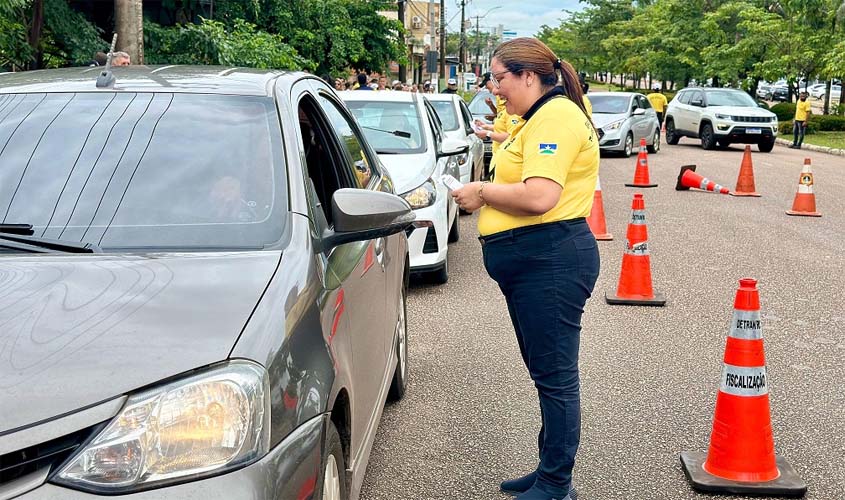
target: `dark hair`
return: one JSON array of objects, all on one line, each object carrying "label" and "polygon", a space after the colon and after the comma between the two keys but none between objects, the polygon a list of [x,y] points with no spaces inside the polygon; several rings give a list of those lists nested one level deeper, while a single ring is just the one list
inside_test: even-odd
[{"label": "dark hair", "polygon": [[571,64],[558,58],[551,49],[542,42],[536,39],[523,37],[514,39],[500,44],[494,52],[492,57],[499,61],[509,72],[518,75],[526,71],[532,71],[539,77],[541,84],[549,90],[556,85],[562,87],[564,94],[581,109],[584,114],[592,121],[583,101],[583,93],[578,76]]},{"label": "dark hair", "polygon": [[368,84],[368,76],[364,73],[358,73],[357,77],[357,81],[359,85],[364,86]]},{"label": "dark hair", "polygon": [[485,72],[482,76],[482,78],[479,84],[478,83],[478,87],[485,87],[486,84],[491,80],[492,76],[493,75],[489,72]]},{"label": "dark hair", "polygon": [[324,73],[321,78],[331,86],[333,87],[335,84],[335,80],[330,74],[326,73]]}]

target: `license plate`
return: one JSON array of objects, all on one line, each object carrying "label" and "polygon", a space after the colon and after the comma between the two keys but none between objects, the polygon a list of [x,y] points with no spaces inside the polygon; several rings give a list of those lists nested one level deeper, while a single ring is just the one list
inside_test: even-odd
[{"label": "license plate", "polygon": [[749,134],[761,134],[762,132],[763,131],[759,128],[749,128],[745,131]]}]

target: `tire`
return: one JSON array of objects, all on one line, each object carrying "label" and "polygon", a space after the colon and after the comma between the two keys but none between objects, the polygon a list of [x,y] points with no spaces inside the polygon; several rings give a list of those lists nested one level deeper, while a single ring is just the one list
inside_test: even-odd
[{"label": "tire", "polygon": [[624,149],[622,153],[623,157],[627,158],[631,156],[633,151],[633,135],[629,132],[626,137],[625,142]]},{"label": "tire", "polygon": [[460,237],[459,221],[457,213],[449,232],[447,242],[452,243],[459,241]]},{"label": "tire", "polygon": [[658,129],[655,133],[653,139],[652,145],[647,145],[647,152],[650,154],[655,154],[659,153],[660,147],[660,130]]},{"label": "tire", "polygon": [[704,123],[701,128],[700,137],[702,148],[706,150],[711,150],[715,148],[716,144],[716,140],[712,126],[708,123]]},{"label": "tire", "polygon": [[775,139],[772,139],[767,141],[759,143],[758,146],[758,151],[763,152],[767,153],[772,151],[774,147],[775,143]]},{"label": "tire", "polygon": [[721,149],[728,149],[730,145],[730,142],[723,140],[718,140],[717,143],[718,148]]},{"label": "tire", "polygon": [[675,130],[674,121],[670,119],[666,119],[666,133],[665,137],[667,144],[673,145],[677,145],[679,141],[681,136],[677,134]]},{"label": "tire", "polygon": [[433,283],[438,284],[444,284],[448,282],[449,275],[448,264],[448,252],[447,257],[443,264],[443,267],[430,273],[430,277]]},{"label": "tire", "polygon": [[331,500],[348,500],[348,494],[345,461],[340,436],[333,422],[327,421],[321,468],[321,474],[318,478],[319,489],[313,498]]},{"label": "tire", "polygon": [[388,401],[399,401],[404,397],[407,388],[409,372],[408,367],[407,317],[406,296],[406,291],[404,285],[401,291],[401,301],[399,315],[396,328],[396,340],[397,362],[388,395]]}]

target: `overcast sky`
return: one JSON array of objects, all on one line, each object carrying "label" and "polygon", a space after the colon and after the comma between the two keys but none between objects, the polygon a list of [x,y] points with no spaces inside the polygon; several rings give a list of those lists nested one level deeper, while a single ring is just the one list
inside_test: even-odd
[{"label": "overcast sky", "polygon": [[[501,23],[506,30],[516,31],[518,36],[532,36],[536,34],[542,25],[558,26],[561,18],[565,17],[564,10],[576,11],[582,9],[583,5],[576,0],[467,0],[466,11],[467,18],[472,17],[473,30],[476,22],[474,15],[483,16],[489,11],[486,17],[479,19],[480,31],[485,32]],[[460,0],[446,0],[446,19],[449,32],[455,32],[460,30]],[[501,6],[494,10],[489,10],[497,6]]]}]

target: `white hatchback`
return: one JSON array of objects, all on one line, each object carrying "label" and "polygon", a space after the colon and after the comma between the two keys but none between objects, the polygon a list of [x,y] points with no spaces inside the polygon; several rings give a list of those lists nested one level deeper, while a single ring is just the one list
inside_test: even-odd
[{"label": "white hatchback", "polygon": [[395,190],[411,205],[416,215],[416,227],[409,228],[408,239],[411,272],[430,274],[434,282],[445,283],[448,279],[448,243],[459,240],[458,208],[441,179],[444,173],[460,179],[459,157],[469,152],[465,141],[450,138],[445,135],[438,117],[432,105],[418,93],[393,91],[384,92],[346,91],[339,94],[358,121],[369,143],[373,147],[392,178]]}]

